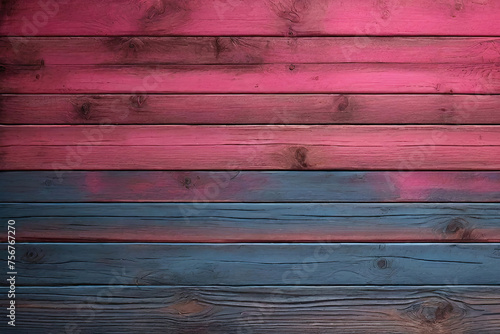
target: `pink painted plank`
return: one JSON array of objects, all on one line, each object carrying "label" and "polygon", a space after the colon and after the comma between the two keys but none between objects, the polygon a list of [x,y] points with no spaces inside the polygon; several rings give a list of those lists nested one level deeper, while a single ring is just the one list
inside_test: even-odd
[{"label": "pink painted plank", "polygon": [[2,126],[0,154],[0,168],[6,170],[48,170],[52,169],[125,170],[201,170],[224,169],[277,170],[298,169],[323,170],[331,169],[402,170],[500,170],[500,126],[399,126],[160,126],[109,126]]},{"label": "pink painted plank", "polygon": [[0,57],[0,64],[38,65],[43,61],[45,65],[113,65],[136,64],[238,64],[313,63],[376,62],[389,63],[492,63],[500,61],[500,38],[462,37],[421,38],[375,37],[369,39],[365,37],[282,38],[270,37],[91,37],[15,37],[7,38],[0,38],[0,48],[4,49]]},{"label": "pink painted plank", "polygon": [[0,69],[0,90],[4,93],[141,93],[145,92],[158,93],[353,93],[460,93],[467,94],[500,93],[500,68],[494,64],[402,64],[343,63],[345,64],[297,64],[257,65],[190,65],[144,66],[22,66],[7,65]]},{"label": "pink painted plank", "polygon": [[328,35],[477,35],[500,36],[500,5],[499,1],[475,0],[442,0],[397,1],[335,0],[301,1],[289,0],[226,0],[117,0],[111,1],[89,0],[75,0],[29,1],[7,0],[2,2],[2,23],[0,27],[0,34],[24,36],[37,35],[43,36],[80,35],[247,35],[287,36]]},{"label": "pink painted plank", "polygon": [[264,94],[240,95],[154,95],[0,95],[0,123],[7,124],[98,124],[107,122],[115,124],[297,124],[402,124],[406,123],[421,124],[500,124],[500,95],[402,95],[311,95],[307,94],[291,95],[268,95]]}]

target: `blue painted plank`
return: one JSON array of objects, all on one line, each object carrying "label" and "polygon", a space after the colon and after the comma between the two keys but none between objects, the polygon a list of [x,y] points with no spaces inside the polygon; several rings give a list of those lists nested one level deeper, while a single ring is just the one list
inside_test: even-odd
[{"label": "blue painted plank", "polygon": [[[87,285],[91,284],[156,285],[365,285],[439,285],[500,284],[500,243],[443,244],[421,243],[406,244],[402,243],[382,244],[370,243],[270,244],[257,243],[251,244],[146,244],[141,243],[77,244],[72,243],[50,244],[29,243],[16,245],[18,257],[18,286],[29,285]],[[6,245],[2,243],[1,251],[6,253]]]},{"label": "blue painted plank", "polygon": [[[298,242],[332,241],[337,242],[357,241],[361,242],[422,241],[500,242],[500,207],[493,203],[475,204],[471,203],[308,203],[110,203],[18,203],[14,204],[0,204],[0,216],[16,220],[18,238],[23,241],[80,242]],[[0,236],[1,241],[6,242],[6,236]]]},{"label": "blue painted plank", "polygon": [[5,172],[0,174],[0,202],[500,202],[500,172],[407,172],[403,171],[383,172],[301,171],[260,172],[256,171],[182,172],[160,171],[32,171],[28,172]]}]

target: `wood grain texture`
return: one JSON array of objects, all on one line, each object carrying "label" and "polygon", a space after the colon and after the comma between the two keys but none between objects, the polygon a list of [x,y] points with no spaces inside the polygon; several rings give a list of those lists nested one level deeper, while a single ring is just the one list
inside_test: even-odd
[{"label": "wood grain texture", "polygon": [[500,93],[500,68],[494,64],[420,64],[346,63],[336,64],[285,64],[251,65],[194,65],[106,66],[74,65],[44,66],[5,65],[0,68],[0,91],[4,93],[189,93],[427,93],[496,94]]},{"label": "wood grain texture", "polygon": [[6,95],[0,95],[0,123],[9,124],[203,124],[395,124],[500,124],[500,95],[405,95],[401,94],[389,95],[316,94],[278,95],[258,94],[242,95],[238,94],[206,95],[158,95],[154,94],[116,95]]},{"label": "wood grain texture", "polygon": [[[272,203],[266,204],[234,203],[196,203],[156,204],[146,203],[100,204],[90,203],[86,204],[0,204],[1,215],[16,220],[17,238],[25,242],[309,242],[327,241],[340,242],[500,242],[500,209],[497,204],[437,204],[433,203],[423,204],[356,204]],[[6,242],[7,235],[0,237],[0,242]]]},{"label": "wood grain texture", "polygon": [[333,171],[317,172],[309,171],[265,172],[235,171],[204,172],[128,171],[104,171],[98,172],[53,170],[55,171],[11,172],[0,173],[0,202],[500,202],[500,172],[347,172]]},{"label": "wood grain texture", "polygon": [[113,287],[81,287],[20,287],[18,298],[18,320],[26,331],[62,332],[79,330],[83,333],[135,333],[139,332],[156,333],[212,333],[216,334],[239,333],[322,333],[326,332],[351,333],[373,333],[377,334],[396,333],[420,334],[424,333],[493,334],[500,328],[499,313],[500,291],[498,287],[486,286],[426,286],[348,287],[344,286],[324,287],[291,286],[243,287],[148,287],[144,286],[136,287],[117,286]]},{"label": "wood grain texture", "polygon": [[4,50],[0,56],[0,64],[37,65],[43,63],[47,65],[135,65],[162,64],[224,64],[329,63],[359,62],[380,63],[492,63],[500,61],[500,38],[473,37],[463,38],[408,37],[404,38],[392,37],[374,37],[369,39],[364,37],[281,38],[270,37],[128,37],[6,37],[0,38],[0,47]]},{"label": "wood grain texture", "polygon": [[50,170],[63,165],[66,169],[109,170],[261,170],[340,170],[496,170],[500,169],[500,126],[492,126],[351,126],[177,126],[54,126],[0,126],[0,170]]},{"label": "wood grain texture", "polygon": [[[263,243],[209,244],[192,243],[188,244],[95,243],[87,244],[16,243],[16,253],[20,256],[15,268],[24,274],[17,276],[16,285],[115,285],[118,278],[123,285],[230,285],[234,286],[257,285],[400,285],[485,284],[498,285],[500,275],[500,243],[445,244],[441,243],[384,244],[370,243],[323,243],[267,244]],[[0,249],[6,253],[7,244],[1,244]]]},{"label": "wood grain texture", "polygon": [[500,20],[500,6],[496,1],[470,0],[457,2],[453,0],[436,1],[428,0],[399,2],[395,1],[374,2],[361,0],[346,1],[336,0],[304,1],[266,1],[172,0],[153,1],[121,0],[106,2],[95,0],[79,0],[75,1],[57,0],[44,2],[5,0],[1,9],[3,18],[0,27],[0,35],[36,36],[95,35],[237,35],[307,36],[326,35],[476,35],[500,36],[500,29],[496,23]]}]

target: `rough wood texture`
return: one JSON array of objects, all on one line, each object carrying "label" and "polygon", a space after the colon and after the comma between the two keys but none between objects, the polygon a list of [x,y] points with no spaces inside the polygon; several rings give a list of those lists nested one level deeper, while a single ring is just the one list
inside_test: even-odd
[{"label": "rough wood texture", "polygon": [[500,68],[494,64],[410,64],[358,63],[354,66],[348,62],[336,64],[282,64],[260,65],[196,65],[104,66],[71,65],[47,66],[42,64],[37,66],[7,65],[0,67],[0,91],[4,93],[188,93],[427,93],[496,94],[500,93]]},{"label": "rough wood texture", "polygon": [[349,62],[390,63],[491,63],[498,62],[500,58],[500,39],[475,37],[467,38],[433,38],[410,37],[402,38],[373,37],[369,39],[365,37],[282,38],[264,37],[76,37],[59,37],[55,38],[37,37],[0,38],[0,48],[4,49],[0,57],[0,64],[39,65],[42,61],[46,65],[107,65],[144,64],[238,64],[307,63],[338,63]]},{"label": "rough wood texture", "polygon": [[[443,244],[417,243],[407,244],[345,243],[247,244],[181,244],[143,244],[139,243],[121,244],[106,243],[76,244],[27,243],[16,245],[16,253],[20,256],[15,268],[23,274],[17,277],[16,285],[117,285],[117,278],[124,285],[229,285],[233,286],[262,285],[385,285],[499,284],[500,264],[500,243]],[[0,249],[7,253],[7,244],[1,244]]]},{"label": "rough wood texture", "polygon": [[234,35],[310,36],[325,35],[476,35],[499,36],[500,5],[497,1],[475,0],[458,1],[452,0],[389,1],[341,0],[300,1],[290,0],[247,0],[243,1],[197,0],[163,0],[159,1],[119,0],[107,2],[96,0],[57,0],[44,2],[9,0],[2,2],[0,34],[24,36],[37,35],[43,36],[50,35],[62,36],[75,35]]},{"label": "rough wood texture", "polygon": [[19,320],[24,330],[31,332],[75,332],[103,334],[114,333],[209,333],[216,334],[239,333],[295,333],[370,333],[379,334],[396,333],[419,334],[427,333],[492,334],[500,328],[500,291],[498,287],[484,286],[424,286],[348,287],[344,286],[324,287],[290,286],[250,287],[126,287],[122,286],[102,287],[21,287],[18,295]]},{"label": "rough wood texture", "polygon": [[500,170],[500,126],[400,126],[199,126],[174,125],[170,126],[12,126],[0,126],[0,170],[51,170],[66,165],[66,169],[105,170],[264,170],[343,170]]},{"label": "rough wood texture", "polygon": [[[0,7],[0,171],[0,217],[16,220],[16,288],[17,332],[36,333],[301,334],[397,334],[500,334],[500,0],[1,0]],[[6,233],[0,236],[0,253],[7,254]]]},{"label": "rough wood texture", "polygon": [[290,171],[280,172],[222,171],[218,172],[110,171],[95,172],[54,170],[55,171],[11,172],[0,173],[0,202],[205,202],[209,201],[214,202],[500,202],[500,172],[495,172],[335,172]]},{"label": "rough wood texture", "polygon": [[[381,204],[312,204],[276,204],[184,203],[98,204],[0,204],[1,215],[16,220],[17,238],[25,242],[214,242],[314,242],[318,241],[351,242],[500,242],[500,209],[497,204]],[[0,238],[2,242],[6,242],[6,235]]]},{"label": "rough wood texture", "polygon": [[343,95],[327,94],[270,95],[264,94],[241,95],[237,94],[223,95],[175,95],[138,94],[128,95],[0,95],[0,123],[9,124],[193,124],[383,124],[500,124],[500,95],[357,95],[347,94]]}]

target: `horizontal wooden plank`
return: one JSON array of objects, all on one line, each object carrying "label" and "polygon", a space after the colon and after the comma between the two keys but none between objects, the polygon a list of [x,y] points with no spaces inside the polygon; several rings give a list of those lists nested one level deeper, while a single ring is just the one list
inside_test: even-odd
[{"label": "horizontal wooden plank", "polygon": [[[16,237],[25,242],[216,242],[314,242],[327,240],[333,242],[437,242],[441,241],[480,242],[500,242],[500,209],[497,204],[414,204],[354,204],[350,203],[336,204],[303,204],[207,203],[203,204],[175,203],[72,204],[0,204],[2,216],[16,221]],[[0,242],[6,242],[7,234],[0,237]]]},{"label": "horizontal wooden plank", "polygon": [[219,334],[236,333],[321,333],[325,332],[358,333],[406,333],[410,334],[433,333],[494,333],[500,326],[500,289],[496,286],[426,286],[348,287],[344,286],[324,287],[291,286],[279,287],[128,287],[124,286],[104,287],[22,287],[18,288],[16,323],[26,331],[37,332],[65,332],[69,331],[96,334],[141,332],[154,333],[215,333]]},{"label": "horizontal wooden plank", "polygon": [[259,94],[241,95],[237,94],[223,95],[128,95],[8,95],[0,95],[0,123],[9,124],[206,124],[396,124],[500,124],[500,95],[405,95],[401,94],[389,95],[365,95],[303,94],[291,95],[285,94],[275,95]]},{"label": "horizontal wooden plank", "polygon": [[181,0],[161,1],[117,0],[110,2],[94,0],[79,0],[75,1],[57,0],[44,2],[8,0],[2,4],[2,22],[0,29],[1,35],[143,35],[267,35],[279,36],[341,35],[477,35],[500,36],[500,29],[496,23],[500,20],[500,5],[495,1],[456,1],[452,0],[438,1],[428,0],[397,2],[371,2],[363,0],[279,1],[258,1]]},{"label": "horizontal wooden plank", "polygon": [[352,170],[500,170],[500,126],[332,126],[190,126],[186,125],[144,126],[55,126],[0,126],[0,170],[51,170],[55,168],[67,169],[106,170],[282,170],[294,169],[315,170],[341,169]]},{"label": "horizontal wooden plank", "polygon": [[303,63],[335,63],[354,62],[383,63],[494,63],[500,60],[500,38],[472,37],[467,38],[453,37],[404,37],[376,37],[369,39],[365,37],[282,38],[272,37],[51,37],[2,37],[0,41],[0,47],[4,50],[0,56],[0,63],[5,64],[32,65],[72,65],[179,64],[244,64]]},{"label": "horizontal wooden plank", "polygon": [[147,66],[79,65],[37,66],[7,65],[0,67],[0,92],[5,93],[191,93],[429,93],[496,94],[500,93],[500,68],[494,64],[431,64],[340,63],[336,64],[297,64],[201,65],[153,65]]},{"label": "horizontal wooden plank", "polygon": [[[101,285],[116,284],[116,278],[124,285],[307,285],[382,285],[499,284],[500,270],[500,243],[489,243],[446,244],[440,243],[385,244],[369,243],[330,243],[260,244],[256,243],[216,244],[160,244],[66,243],[62,244],[40,243],[16,243],[16,270],[22,274],[17,277],[16,285]],[[7,244],[1,244],[2,252],[7,253]]]},{"label": "horizontal wooden plank", "polygon": [[320,172],[306,171],[268,172],[230,171],[208,172],[124,171],[103,171],[99,172],[55,170],[51,171],[15,172],[0,172],[0,202],[210,202],[405,202],[500,202],[500,172],[352,172],[328,171]]}]

